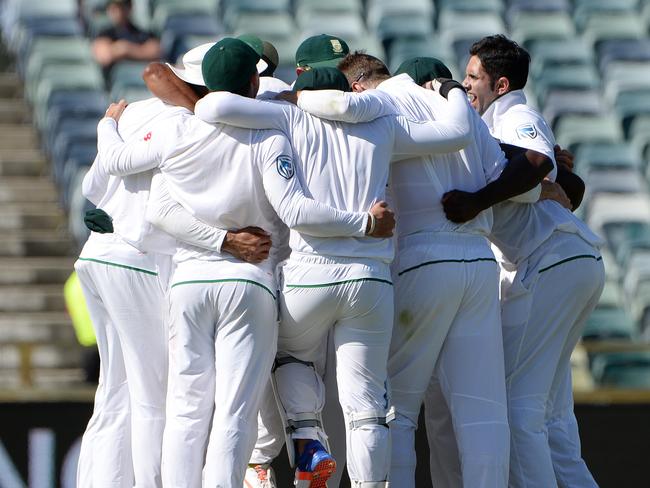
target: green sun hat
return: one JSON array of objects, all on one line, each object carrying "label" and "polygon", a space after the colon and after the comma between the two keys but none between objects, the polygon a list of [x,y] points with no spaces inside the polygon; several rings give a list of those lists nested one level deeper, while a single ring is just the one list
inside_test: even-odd
[{"label": "green sun hat", "polygon": [[233,38],[224,38],[218,42],[205,54],[202,64],[202,72],[205,83],[209,90],[218,91],[239,92],[249,83],[251,78],[258,69],[257,67],[260,57],[254,49],[244,41]]},{"label": "green sun hat", "polygon": [[415,57],[405,60],[396,70],[395,75],[406,73],[419,85],[437,78],[447,78],[452,79],[453,77],[451,72],[443,62],[436,58],[430,57]]},{"label": "green sun hat", "polygon": [[308,90],[323,90],[328,89],[339,90],[349,92],[351,91],[349,84],[342,72],[335,68],[327,67],[318,67],[301,73],[298,77],[294,84],[293,91]]},{"label": "green sun hat", "polygon": [[343,40],[337,37],[325,34],[313,36],[306,39],[301,43],[296,52],[296,63],[297,67],[308,67],[312,68],[321,67],[331,67],[336,68],[338,64],[350,51],[347,43]]}]

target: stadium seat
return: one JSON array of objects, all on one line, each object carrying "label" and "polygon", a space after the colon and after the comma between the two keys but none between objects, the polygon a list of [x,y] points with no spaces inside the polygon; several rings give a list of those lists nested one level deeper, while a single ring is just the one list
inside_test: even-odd
[{"label": "stadium seat", "polygon": [[630,123],[627,140],[638,148],[643,154],[650,145],[650,115],[644,115],[637,115]]},{"label": "stadium seat", "polygon": [[569,13],[571,10],[571,5],[569,0],[546,0],[542,2],[535,0],[509,0],[506,14],[508,25],[512,26],[515,18],[521,13],[547,13],[560,12]]},{"label": "stadium seat", "polygon": [[295,17],[298,24],[302,25],[310,19],[324,14],[329,15],[335,14],[337,15],[346,16],[351,14],[361,16],[363,13],[363,6],[361,0],[329,0],[325,2],[318,0],[297,0],[295,3]]},{"label": "stadium seat", "polygon": [[159,34],[169,18],[179,15],[188,15],[193,14],[198,15],[202,15],[208,18],[217,18],[217,11],[219,3],[212,0],[167,0],[161,1],[159,0],[154,7],[151,22],[151,30]]},{"label": "stadium seat", "polygon": [[355,13],[345,14],[346,15],[330,14],[324,14],[306,19],[304,23],[299,26],[301,30],[303,39],[307,37],[324,33],[341,37],[345,40],[368,36],[367,35],[363,20],[359,14]]},{"label": "stadium seat", "polygon": [[619,142],[623,140],[623,134],[620,121],[615,115],[566,115],[559,120],[556,126],[556,140],[559,145],[574,151],[580,143],[591,142]]},{"label": "stadium seat", "polygon": [[642,166],[641,155],[637,148],[622,142],[617,143],[602,143],[584,144],[576,151],[574,162],[574,170],[580,174],[584,174],[594,170],[627,170],[632,169],[639,170]]},{"label": "stadium seat", "polygon": [[117,63],[111,68],[109,78],[109,84],[111,89],[117,86],[120,87],[143,87],[145,86],[142,75],[145,68],[148,64],[148,62],[133,61],[122,61]]},{"label": "stadium seat", "polygon": [[650,197],[646,194],[635,194],[613,195],[605,193],[600,193],[590,198],[586,209],[585,216],[587,224],[596,232],[602,235],[602,229],[605,224],[616,222],[646,222],[650,223]]},{"label": "stadium seat", "polygon": [[623,296],[621,288],[617,280],[606,280],[605,285],[597,306],[598,308],[609,309],[622,308],[623,304]]},{"label": "stadium seat", "polygon": [[376,35],[382,40],[387,41],[407,37],[427,37],[433,35],[433,20],[415,13],[398,13],[382,17],[375,29]]},{"label": "stadium seat", "polygon": [[631,221],[615,222],[609,222],[603,225],[603,233],[607,240],[609,247],[615,252],[617,251],[621,244],[633,240],[637,240],[643,238],[650,240],[650,222],[642,220],[638,221],[630,220]]},{"label": "stadium seat", "polygon": [[626,137],[629,137],[632,124],[635,118],[641,116],[650,116],[650,87],[637,89],[631,88],[624,91],[619,91],[613,104],[615,110],[622,120],[623,128]]},{"label": "stadium seat", "polygon": [[513,16],[510,26],[510,33],[512,38],[518,42],[527,45],[534,41],[550,39],[571,39],[575,37],[575,28],[572,20],[568,13],[561,11],[555,11],[546,13],[538,12],[531,13],[523,11]]},{"label": "stadium seat", "polygon": [[573,17],[578,29],[582,30],[588,20],[592,15],[627,14],[636,14],[638,4],[638,0],[574,0],[574,10]]},{"label": "stadium seat", "polygon": [[624,388],[650,388],[650,353],[640,352],[629,352],[625,353],[603,353],[595,355],[592,361],[592,371],[594,378],[600,386],[604,386]]},{"label": "stadium seat", "polygon": [[189,50],[187,39],[192,36],[201,36],[211,38],[216,41],[217,36],[223,33],[223,28],[214,17],[191,13],[173,15],[167,19],[163,28],[160,40],[161,46],[162,57],[168,61],[175,62],[177,58]]},{"label": "stadium seat", "polygon": [[466,12],[477,13],[481,12],[502,14],[505,8],[505,2],[502,0],[438,0],[437,3],[438,11],[453,10],[461,12]]},{"label": "stadium seat", "polygon": [[433,22],[435,11],[435,4],[428,0],[403,0],[399,2],[395,2],[392,0],[369,0],[366,6],[367,12],[366,19],[368,28],[371,32],[376,31],[381,19],[395,15],[417,15],[423,18],[429,19]]},{"label": "stadium seat", "polygon": [[598,307],[593,311],[588,320],[582,334],[583,341],[606,340],[618,339],[631,340],[635,337],[636,331],[635,323],[623,308],[604,308]]},{"label": "stadium seat", "polygon": [[543,39],[530,43],[531,67],[531,76],[536,77],[541,76],[546,68],[569,65],[592,65],[594,62],[594,52],[591,46],[580,38],[573,38],[560,40],[552,39]]},{"label": "stadium seat", "polygon": [[598,90],[600,87],[600,82],[597,70],[593,65],[558,65],[560,66],[547,67],[537,78],[533,80],[533,88],[541,105],[544,106],[549,95],[556,90],[561,91],[585,91]]},{"label": "stadium seat", "polygon": [[605,113],[608,108],[599,90],[593,89],[576,90],[558,89],[551,89],[546,96],[544,100],[544,107],[542,113],[545,119],[551,128],[554,128],[558,120],[563,116],[569,114],[590,114],[595,115]]},{"label": "stadium seat", "polygon": [[273,38],[288,38],[296,31],[296,27],[293,18],[290,14],[286,13],[261,14],[257,13],[243,13],[238,16],[235,24],[230,26],[232,31],[238,35],[245,33],[253,33],[262,39]]},{"label": "stadium seat", "polygon": [[625,169],[607,170],[591,170],[585,174],[580,174],[583,178],[590,194],[600,192],[619,193],[638,193],[647,191],[647,183],[641,173],[639,168],[623,168]]},{"label": "stadium seat", "polygon": [[438,19],[438,30],[440,37],[450,45],[455,42],[461,40],[470,40],[475,41],[487,35],[491,35],[500,33],[504,34],[507,32],[505,24],[501,16],[496,13],[471,13],[446,10],[440,13]]},{"label": "stadium seat", "polygon": [[586,19],[582,33],[584,38],[595,45],[603,41],[612,40],[635,39],[644,39],[647,35],[647,30],[645,24],[638,14],[634,13],[622,13],[618,14],[604,13],[594,13]]},{"label": "stadium seat", "polygon": [[650,62],[617,61],[613,61],[608,64],[607,71],[603,75],[603,80],[604,94],[607,100],[613,103],[621,92],[640,89],[650,89]]},{"label": "stadium seat", "polygon": [[608,64],[614,61],[650,61],[650,39],[645,38],[643,39],[635,39],[613,40],[603,41],[599,43],[597,47],[598,63],[601,73],[606,73]]}]

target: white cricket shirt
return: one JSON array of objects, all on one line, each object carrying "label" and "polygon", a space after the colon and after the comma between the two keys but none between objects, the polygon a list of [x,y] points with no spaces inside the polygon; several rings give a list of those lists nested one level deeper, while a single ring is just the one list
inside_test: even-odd
[{"label": "white cricket shirt", "polygon": [[[366,211],[378,200],[384,200],[392,154],[419,154],[457,149],[469,143],[469,131],[465,119],[451,114],[447,123],[414,124],[394,115],[382,117],[368,124],[348,124],[323,120],[306,113],[289,103],[257,101],[222,92],[208,94],[196,106],[196,115],[207,121],[220,122],[242,127],[276,128],[290,135],[296,155],[300,175],[309,194],[316,200],[340,209]],[[292,253],[347,258],[380,260],[385,263],[391,262],[395,252],[392,239],[354,238],[320,238],[292,230],[290,241]],[[462,98],[457,103],[466,103]]]},{"label": "white cricket shirt", "polygon": [[299,107],[320,116],[356,122],[371,120],[387,113],[399,113],[414,121],[443,120],[451,111],[460,110],[466,115],[470,132],[470,142],[464,149],[444,154],[431,154],[405,160],[393,165],[390,187],[398,216],[398,228],[400,237],[423,232],[461,232],[488,236],[492,223],[491,209],[484,211],[471,221],[464,224],[455,224],[446,218],[440,201],[445,192],[455,189],[467,191],[476,191],[498,177],[506,163],[505,156],[467,101],[462,90],[450,90],[447,101],[438,94],[420,87],[406,73],[383,81],[376,89],[353,94],[314,92],[302,92],[299,101]]},{"label": "white cricket shirt", "polygon": [[[82,189],[83,195],[99,208],[104,210],[113,218],[114,234],[141,252],[156,252],[164,254],[173,255],[176,249],[176,239],[150,225],[146,218],[146,213],[151,204],[151,192],[152,171],[123,176],[112,176],[105,172],[101,164],[96,160],[84,178]],[[146,127],[184,112],[182,108],[166,105],[155,97],[128,105],[121,117],[119,131],[122,138],[130,141],[148,137]],[[168,202],[165,209],[174,215],[173,220],[176,228],[181,229],[188,240],[198,246],[219,252],[226,232],[220,229],[212,228],[195,219],[179,205],[174,202]],[[166,185],[160,185],[159,195],[163,198],[167,196]]]},{"label": "white cricket shirt", "polygon": [[[578,234],[587,242],[597,247],[602,246],[602,240],[571,212],[553,200],[544,200],[531,205],[503,202],[493,207],[494,222],[490,238],[497,247],[503,256],[498,256],[507,269],[515,267],[533,252],[556,231],[566,232]],[[549,127],[538,112],[526,105],[526,98],[522,90],[515,90],[495,100],[482,116],[493,136],[506,143],[538,151],[550,157],[555,167],[548,177],[554,181],[557,171],[554,155],[555,139]]]},{"label": "white cricket shirt", "polygon": [[[255,225],[270,233],[274,243],[270,258],[257,267],[272,275],[280,224],[279,215],[286,224],[317,235],[335,235],[356,236],[365,235],[367,214],[359,212],[341,212],[306,198],[296,177],[291,148],[286,137],[275,131],[254,131],[219,125],[209,125],[187,111],[150,127],[148,139],[124,143],[116,130],[116,121],[107,117],[98,124],[98,145],[100,156],[106,171],[112,174],[129,174],[159,167],[166,180],[171,196],[200,220],[211,226],[232,230]],[[175,259],[180,262],[188,259],[219,260],[241,263],[233,257],[208,252],[186,244],[180,244]]]}]

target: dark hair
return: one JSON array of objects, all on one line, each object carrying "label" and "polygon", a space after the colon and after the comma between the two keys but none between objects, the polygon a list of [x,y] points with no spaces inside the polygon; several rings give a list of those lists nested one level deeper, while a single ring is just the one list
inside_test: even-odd
[{"label": "dark hair", "polygon": [[375,57],[367,54],[362,51],[356,51],[345,56],[338,65],[337,67],[346,77],[350,85],[362,77],[367,80],[383,80],[391,77],[390,73],[387,67],[382,61]]},{"label": "dark hair", "polygon": [[510,85],[510,90],[523,89],[526,84],[528,76],[530,61],[530,57],[529,53],[515,42],[502,35],[498,35],[488,36],[474,43],[470,49],[470,55],[477,56],[480,61],[483,68],[490,78],[492,89],[497,79],[502,77],[508,78]]}]

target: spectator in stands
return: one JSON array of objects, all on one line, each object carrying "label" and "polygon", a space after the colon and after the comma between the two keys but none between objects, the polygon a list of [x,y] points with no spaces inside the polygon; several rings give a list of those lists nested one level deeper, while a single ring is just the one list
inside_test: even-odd
[{"label": "spectator in stands", "polygon": [[130,18],[132,6],[131,0],[109,0],[107,7],[107,13],[111,21],[112,26],[99,33],[92,43],[93,54],[98,63],[103,67],[106,73],[117,62],[124,60],[156,60],[160,58],[160,41],[149,32],[142,31],[132,23]]}]

